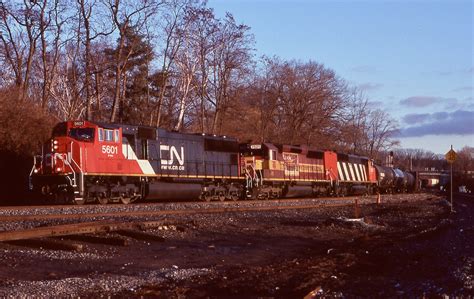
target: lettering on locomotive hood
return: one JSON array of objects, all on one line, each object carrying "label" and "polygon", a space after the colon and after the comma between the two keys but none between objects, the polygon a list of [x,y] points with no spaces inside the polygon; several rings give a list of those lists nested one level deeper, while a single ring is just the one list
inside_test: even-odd
[{"label": "lettering on locomotive hood", "polygon": [[185,170],[184,161],[185,161],[184,150],[183,146],[180,147],[180,152],[173,146],[161,144],[160,147],[160,152],[161,170]]}]

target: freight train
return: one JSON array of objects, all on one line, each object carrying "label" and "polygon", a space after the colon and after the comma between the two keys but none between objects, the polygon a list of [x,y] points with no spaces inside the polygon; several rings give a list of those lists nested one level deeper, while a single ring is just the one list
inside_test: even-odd
[{"label": "freight train", "polygon": [[54,127],[50,141],[43,146],[41,155],[36,155],[30,175],[30,189],[57,201],[81,204],[92,202],[103,204],[114,202],[128,203],[141,199],[198,199],[206,201],[219,200],[265,199],[302,196],[367,194],[412,191],[415,186],[414,176],[410,173],[388,167],[375,165],[369,158],[313,149],[305,146],[282,145],[269,143],[253,144],[241,144],[233,137],[173,132],[160,128],[118,124],[96,123],[85,121],[66,121],[58,124]]}]

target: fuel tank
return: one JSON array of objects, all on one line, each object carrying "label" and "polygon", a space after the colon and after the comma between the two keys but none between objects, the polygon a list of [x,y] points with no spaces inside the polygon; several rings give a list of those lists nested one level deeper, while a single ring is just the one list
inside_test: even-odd
[{"label": "fuel tank", "polygon": [[313,195],[313,190],[312,186],[309,186],[295,185],[293,186],[288,186],[287,191],[285,195],[286,198],[303,197],[309,197]]},{"label": "fuel tank", "polygon": [[166,182],[151,182],[149,185],[148,195],[147,193],[146,199],[185,199],[194,200],[198,199],[201,193],[201,185],[197,184]]},{"label": "fuel tank", "polygon": [[352,186],[350,191],[351,195],[363,195],[368,193],[368,190],[366,186],[362,185],[355,185],[353,186]]}]

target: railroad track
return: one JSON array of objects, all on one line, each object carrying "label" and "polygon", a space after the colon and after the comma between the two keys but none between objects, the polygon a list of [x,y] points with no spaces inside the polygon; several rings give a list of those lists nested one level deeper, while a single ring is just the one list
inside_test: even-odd
[{"label": "railroad track", "polygon": [[[213,205],[225,205],[242,204],[253,203],[272,202],[276,203],[297,202],[304,200],[319,200],[346,201],[353,200],[356,198],[362,198],[362,196],[348,196],[344,197],[328,197],[306,198],[288,198],[278,199],[256,200],[227,201],[212,201],[210,202],[198,201],[141,201],[126,205],[120,204],[110,204],[106,205],[94,204],[77,205],[73,204],[57,204],[33,205],[11,206],[0,206],[0,212],[14,209],[19,211],[23,210],[46,209],[55,209],[59,208],[66,209],[74,209],[76,210],[87,209],[94,206],[101,207],[128,207],[157,204],[155,205],[177,204],[190,204]],[[365,198],[373,198],[377,195],[369,195]]]},{"label": "railroad track", "polygon": [[[143,204],[127,205],[117,205],[122,211],[90,212],[82,206],[68,206],[67,209],[76,208],[76,213],[63,215],[64,207],[46,207],[46,211],[53,212],[49,214],[17,215],[11,216],[0,215],[0,223],[52,220],[82,220],[81,222],[70,224],[64,224],[36,227],[29,229],[9,230],[0,232],[0,241],[8,241],[23,240],[56,236],[80,235],[82,234],[110,232],[127,229],[138,229],[142,230],[162,225],[166,216],[226,213],[292,210],[302,210],[354,206],[357,211],[359,205],[376,203],[377,196],[363,197],[326,198],[310,199],[292,199],[264,201],[226,202],[204,203],[191,203],[196,208],[188,208],[172,209],[162,204],[152,204],[153,207],[166,207],[160,210],[134,210],[138,207],[148,206]],[[30,207],[34,212],[45,207]],[[15,208],[0,208],[1,213]],[[146,221],[133,219],[133,217],[146,218]],[[111,206],[95,206],[100,208],[107,207],[115,207]],[[148,220],[160,217],[160,220]],[[26,207],[22,207],[23,212]]]},{"label": "railroad track", "polygon": [[89,213],[65,214],[32,215],[8,216],[4,216],[0,217],[0,221],[30,221],[43,220],[66,219],[96,218],[113,217],[133,217],[156,216],[176,215],[195,214],[217,213],[236,212],[266,211],[277,210],[306,209],[328,207],[341,207],[353,204],[354,200],[345,200],[344,203],[331,203],[302,205],[286,205],[270,206],[248,207],[234,207],[212,208],[183,209],[177,210],[140,211],[103,212]]},{"label": "railroad track", "polygon": [[115,218],[122,218],[121,221],[117,220],[115,221],[111,220],[107,221],[100,220],[68,224],[45,226],[28,229],[8,231],[0,232],[0,241],[14,241],[50,237],[76,235],[95,233],[111,232],[129,229],[138,229],[143,230],[160,226],[164,224],[166,220],[152,221],[122,221],[124,217],[150,217],[180,215],[210,214],[217,213],[230,213],[247,212],[270,211],[305,209],[313,209],[329,207],[342,207],[347,206],[353,203],[353,199],[346,198],[340,202],[321,203],[315,204],[264,206],[228,207],[171,210],[149,211],[131,211],[115,212],[97,213],[61,214],[39,215],[5,216],[0,217],[2,221],[31,221],[61,219],[93,219],[110,217]]},{"label": "railroad track", "polygon": [[[187,202],[178,204],[195,206],[195,208],[184,208],[176,209],[176,204],[156,203],[124,205],[92,206],[43,206],[21,207],[6,207],[0,208],[0,222],[15,221],[29,221],[63,219],[99,218],[110,217],[135,217],[152,216],[175,215],[206,213],[215,213],[236,212],[280,210],[346,206],[354,203],[356,198],[360,204],[367,203],[373,203],[377,200],[373,196],[364,198],[356,197],[330,198],[307,199],[291,199],[264,201],[216,202]],[[9,216],[4,214],[12,211],[19,212],[25,212],[18,215]],[[107,210],[105,211],[87,212],[94,207]]]}]

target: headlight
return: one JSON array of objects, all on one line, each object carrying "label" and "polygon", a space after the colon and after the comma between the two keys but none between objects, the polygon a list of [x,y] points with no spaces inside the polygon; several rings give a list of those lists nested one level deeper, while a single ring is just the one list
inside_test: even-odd
[{"label": "headlight", "polygon": [[58,172],[59,172],[63,169],[61,167],[57,167],[56,170]]},{"label": "headlight", "polygon": [[54,145],[53,149],[56,150],[58,149],[58,145]]},{"label": "headlight", "polygon": [[55,139],[53,142],[54,145],[57,145],[58,143],[57,139],[56,141]]}]

